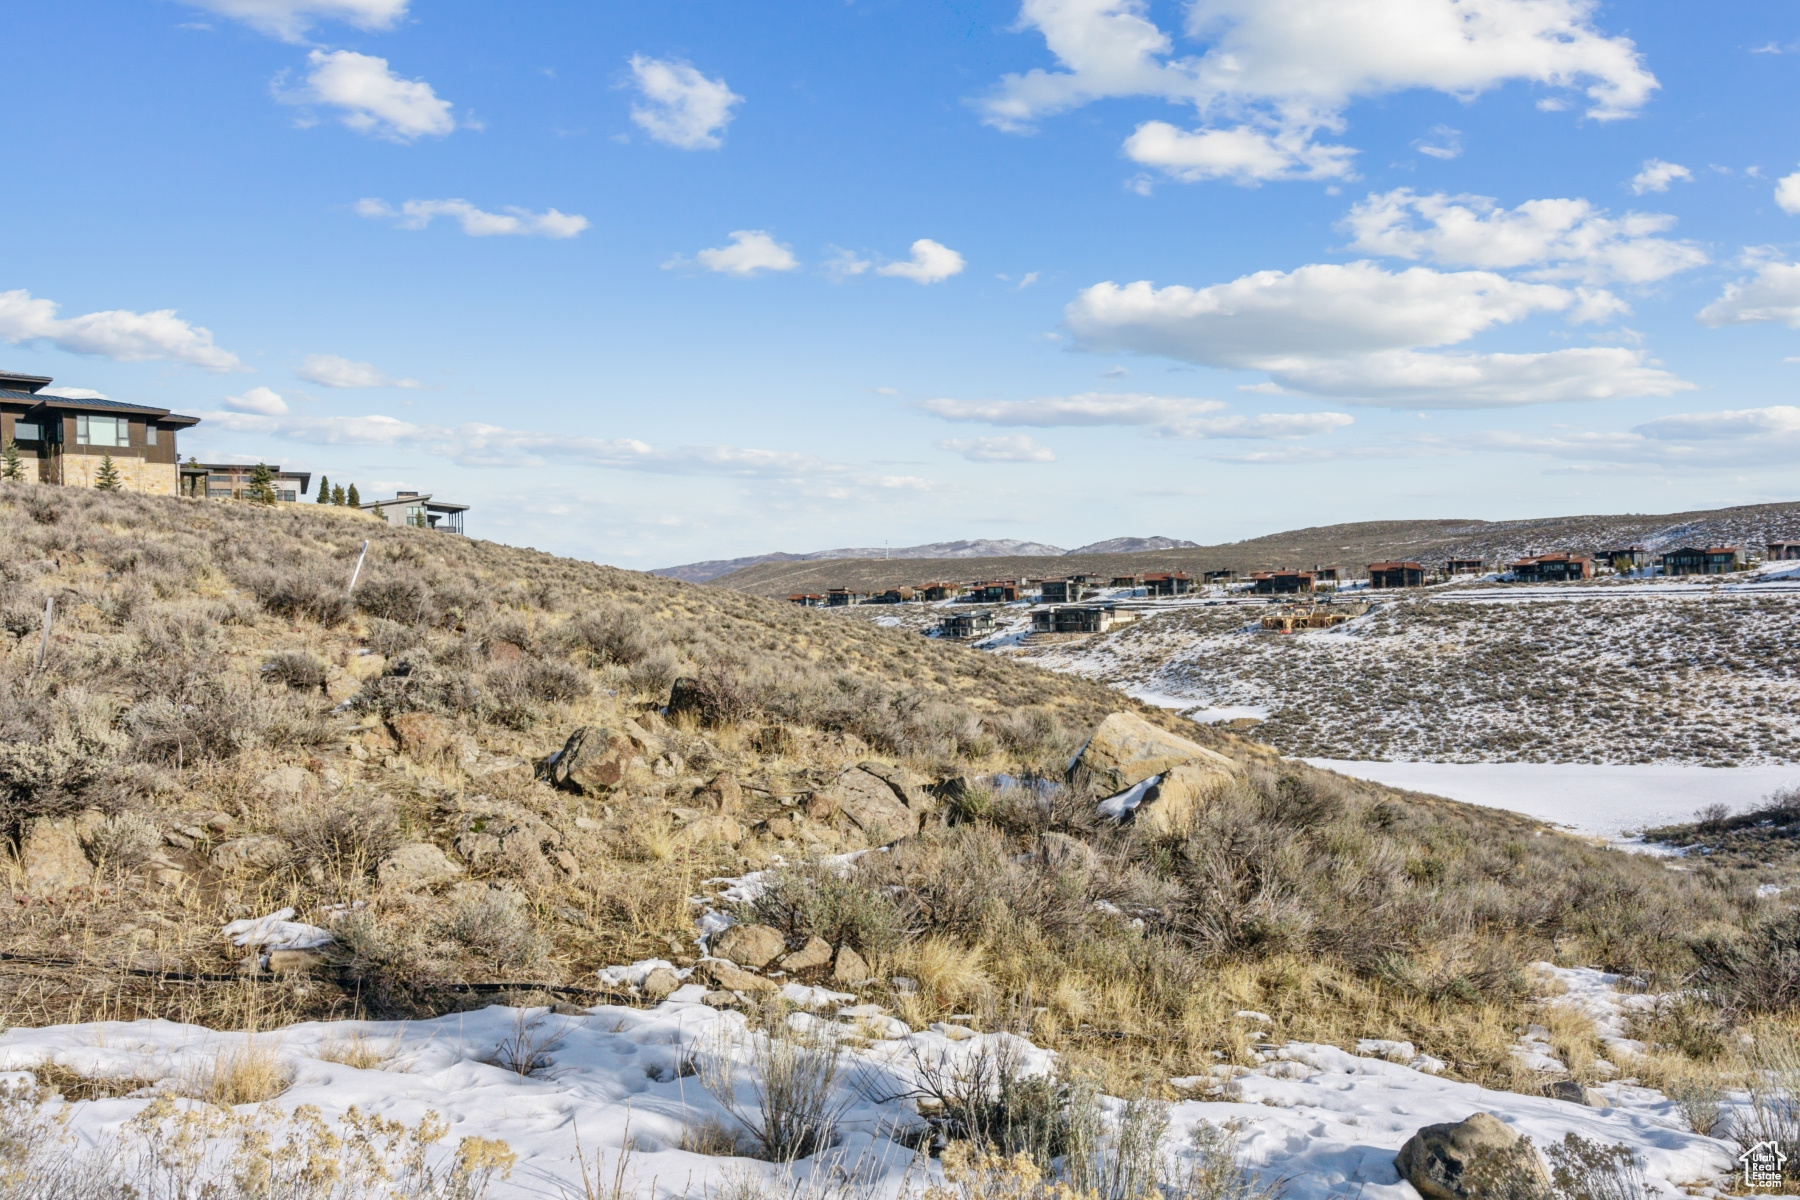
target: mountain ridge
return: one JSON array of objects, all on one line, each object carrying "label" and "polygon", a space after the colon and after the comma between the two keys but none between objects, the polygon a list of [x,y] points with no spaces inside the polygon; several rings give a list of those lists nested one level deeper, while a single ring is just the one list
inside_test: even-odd
[{"label": "mountain ridge", "polygon": [[805,553],[778,552],[730,559],[702,561],[652,570],[647,573],[693,583],[710,582],[733,572],[768,563],[812,562],[850,559],[891,560],[1035,557],[1058,557],[1072,554],[1141,551],[1193,547],[1196,543],[1159,536],[1145,538],[1119,537],[1068,550],[1049,544],[1016,539],[973,539],[931,543],[899,548],[850,547]]}]

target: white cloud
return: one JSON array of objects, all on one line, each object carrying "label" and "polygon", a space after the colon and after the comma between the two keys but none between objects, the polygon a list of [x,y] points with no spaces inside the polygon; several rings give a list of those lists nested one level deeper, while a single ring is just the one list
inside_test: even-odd
[{"label": "white cloud", "polygon": [[1773,261],[1760,263],[1752,278],[1727,285],[1720,297],[1699,312],[1696,319],[1704,326],[1717,327],[1729,324],[1744,324],[1778,322],[1800,330],[1800,265]]},{"label": "white cloud", "polygon": [[93,399],[105,400],[110,398],[105,394],[93,389],[74,387],[53,386],[40,389],[36,394],[46,396],[53,396],[72,400]]},{"label": "white cloud", "polygon": [[456,128],[449,101],[439,98],[426,81],[400,79],[390,69],[386,59],[345,50],[327,51],[314,49],[307,58],[312,67],[304,87],[292,93],[281,90],[282,79],[277,77],[275,95],[284,103],[325,105],[343,110],[341,122],[357,132],[403,143],[424,135],[445,136]]},{"label": "white cloud", "polygon": [[240,396],[231,396],[224,399],[226,406],[235,411],[266,416],[281,416],[289,413],[289,407],[281,396],[266,386],[259,386],[250,389]]},{"label": "white cloud", "polygon": [[300,42],[316,19],[339,20],[365,30],[376,31],[393,28],[406,13],[409,0],[185,0],[189,4],[244,23],[261,32],[292,42]]},{"label": "white cloud", "polygon": [[123,310],[100,311],[68,319],[57,318],[58,304],[20,289],[0,293],[0,341],[17,344],[42,340],[68,352],[104,357],[117,361],[176,361],[219,372],[246,369],[237,356],[215,345],[211,331],[178,318],[172,309],[140,313]]},{"label": "white cloud", "polygon": [[1666,193],[1671,183],[1677,180],[1692,182],[1693,178],[1692,172],[1687,167],[1654,158],[1643,161],[1642,168],[1630,181],[1633,194]]},{"label": "white cloud", "polygon": [[[731,231],[732,244],[725,247],[703,249],[694,256],[699,265],[710,271],[748,277],[763,271],[789,271],[797,269],[800,265],[788,246],[776,242],[768,232],[760,230]],[[665,269],[673,269],[690,265],[690,261],[678,255],[663,264]]]},{"label": "white cloud", "polygon": [[1036,398],[1024,401],[970,401],[938,399],[924,401],[917,407],[945,419],[1002,426],[1058,427],[1081,426],[1134,426],[1147,428],[1162,436],[1181,438],[1271,438],[1302,437],[1351,424],[1354,418],[1340,413],[1217,415],[1229,406],[1218,400],[1165,397],[1128,393],[1085,393],[1068,396]]},{"label": "white cloud", "polygon": [[369,363],[350,360],[340,356],[325,354],[310,354],[304,360],[294,374],[302,380],[331,388],[363,388],[386,387],[413,389],[423,386],[417,380],[390,376]]},{"label": "white cloud", "polygon": [[1054,462],[1056,457],[1050,448],[1042,445],[1029,436],[1023,434],[963,439],[944,439],[936,443],[939,448],[958,453],[970,461],[983,462]]},{"label": "white cloud", "polygon": [[384,200],[366,197],[352,206],[358,215],[371,218],[399,218],[397,227],[414,230],[424,229],[439,215],[456,219],[467,236],[540,236],[556,239],[572,238],[591,226],[584,216],[563,213],[553,208],[537,214],[523,208],[508,206],[504,213],[487,212],[462,199],[426,200],[407,200],[397,211]]},{"label": "white cloud", "polygon": [[718,149],[721,144],[721,136],[734,115],[732,109],[744,100],[729,89],[722,78],[710,80],[689,64],[634,55],[630,60],[634,81],[645,103],[632,106],[631,119],[655,140],[684,149]]},{"label": "white cloud", "polygon": [[1369,262],[1306,265],[1291,272],[1265,271],[1207,288],[1104,283],[1085,289],[1065,310],[1065,324],[1084,348],[1105,353],[1126,351],[1174,358],[1207,366],[1264,371],[1284,390],[1405,408],[1508,406],[1566,400],[1665,394],[1692,386],[1644,362],[1640,352],[1613,347],[1566,350],[1540,354],[1424,354],[1419,349],[1457,344],[1487,330],[1545,312],[1566,313],[1578,321],[1608,310],[1610,297],[1474,271],[1448,273],[1417,267],[1390,273]]},{"label": "white cloud", "polygon": [[940,282],[960,273],[964,269],[965,261],[961,254],[931,239],[915,240],[910,247],[911,258],[907,261],[891,263],[878,268],[875,273],[885,276],[905,278],[924,285]]},{"label": "white cloud", "polygon": [[1580,279],[1592,283],[1616,280],[1636,284],[1649,283],[1710,261],[1698,244],[1651,236],[1671,229],[1676,218],[1663,214],[1629,213],[1615,220],[1583,199],[1532,199],[1508,211],[1490,197],[1436,193],[1423,196],[1403,187],[1385,194],[1373,194],[1353,207],[1341,226],[1354,235],[1353,248],[1364,252],[1449,265],[1496,269],[1536,267],[1531,277],[1542,279]]},{"label": "white cloud", "polygon": [[1423,138],[1415,141],[1412,145],[1425,155],[1443,160],[1450,160],[1459,157],[1463,151],[1460,131],[1445,125],[1438,125],[1432,129],[1428,139]]},{"label": "white cloud", "polygon": [[1791,215],[1800,215],[1800,172],[1796,172],[1778,179],[1774,194],[1777,205],[1785,212]]},{"label": "white cloud", "polygon": [[1633,114],[1657,86],[1629,39],[1601,35],[1589,22],[1594,6],[1589,0],[1341,0],[1191,0],[1184,32],[1207,48],[1200,54],[1177,58],[1173,39],[1148,18],[1145,0],[1022,0],[1019,27],[1040,31],[1061,69],[1008,75],[978,104],[986,121],[1005,130],[1027,130],[1037,119],[1106,98],[1144,96],[1194,104],[1205,125],[1189,136],[1158,121],[1138,128],[1133,157],[1187,179],[1322,178],[1348,169],[1349,147],[1308,145],[1318,132],[1341,130],[1344,110],[1355,100],[1423,87],[1466,99],[1512,80],[1587,91],[1589,116],[1603,121]]},{"label": "white cloud", "polygon": [[861,275],[869,270],[874,265],[871,261],[860,258],[852,251],[835,247],[836,252],[824,265],[825,272],[835,280],[839,281]]},{"label": "white cloud", "polygon": [[1644,422],[1627,431],[1583,431],[1537,435],[1494,431],[1469,436],[1447,442],[1461,449],[1524,453],[1576,461],[1586,467],[1614,464],[1648,464],[1669,467],[1741,469],[1748,466],[1789,464],[1800,451],[1800,407],[1779,405],[1760,408],[1670,415]]}]

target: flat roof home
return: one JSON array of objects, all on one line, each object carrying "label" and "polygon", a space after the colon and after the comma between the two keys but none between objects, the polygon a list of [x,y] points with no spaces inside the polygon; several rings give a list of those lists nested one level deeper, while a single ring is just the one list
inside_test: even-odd
[{"label": "flat roof home", "polygon": [[[250,499],[251,477],[258,465],[183,463],[180,467],[180,494],[200,498],[244,501]],[[310,485],[311,472],[285,471],[278,465],[268,465],[273,477],[273,489],[279,502],[296,502],[306,495]]]},{"label": "flat roof home", "polygon": [[1186,594],[1193,590],[1193,580],[1185,573],[1168,573],[1145,574],[1142,581],[1149,596],[1172,596]]},{"label": "flat roof home", "polygon": [[1779,540],[1767,542],[1765,561],[1783,561],[1800,559],[1800,540]]},{"label": "flat roof home", "polygon": [[919,585],[914,589],[916,594],[928,602],[938,602],[955,599],[963,594],[965,585],[943,581],[936,581]]},{"label": "flat roof home", "polygon": [[989,581],[971,585],[966,598],[973,602],[996,603],[1006,603],[1016,601],[1019,597],[1019,584],[1014,581]]},{"label": "flat roof home", "polygon": [[1110,581],[1110,586],[1116,588],[1135,588],[1144,586],[1145,578],[1142,574],[1114,576]]},{"label": "flat roof home", "polygon": [[868,593],[854,591],[848,588],[841,587],[829,589],[827,596],[827,607],[841,607],[864,603],[868,600]]},{"label": "flat roof home", "polygon": [[1592,579],[1594,560],[1586,556],[1562,553],[1522,558],[1512,563],[1509,568],[1516,581],[1531,583],[1565,582]]},{"label": "flat roof home", "polygon": [[464,515],[470,506],[434,500],[431,494],[423,494],[413,491],[399,491],[393,498],[360,503],[361,510],[372,513],[394,526],[422,527],[458,534],[464,534]]},{"label": "flat roof home", "polygon": [[1408,561],[1393,561],[1369,564],[1370,588],[1403,588],[1424,586],[1425,574],[1422,564]]},{"label": "flat roof home", "polygon": [[1083,599],[1084,589],[1083,583],[1077,578],[1072,577],[1067,579],[1046,580],[1042,583],[1040,593],[1041,603],[1077,603]]},{"label": "flat roof home", "polygon": [[1660,557],[1663,575],[1675,576],[1701,574],[1721,574],[1733,572],[1740,569],[1741,554],[1737,547],[1718,547],[1696,548],[1686,547],[1663,553]]},{"label": "flat roof home", "polygon": [[46,484],[92,487],[103,460],[110,455],[124,491],[173,496],[180,490],[177,432],[198,425],[200,418],[176,414],[165,408],[97,398],[75,399],[45,394],[53,378],[0,370],[0,446],[13,441],[26,465],[28,480]]},{"label": "flat roof home", "polygon": [[788,602],[804,607],[813,607],[824,606],[827,598],[822,594],[792,594],[787,597]]},{"label": "flat roof home", "polygon": [[1292,594],[1314,591],[1316,584],[1316,573],[1293,570],[1279,570],[1270,572],[1256,572],[1252,574],[1253,585],[1252,590],[1255,594]]},{"label": "flat roof home", "polygon": [[1203,581],[1207,584],[1226,584],[1235,580],[1237,575],[1234,569],[1209,570],[1203,573]]},{"label": "flat roof home", "polygon": [[1652,565],[1655,557],[1647,547],[1640,545],[1625,546],[1595,551],[1594,558],[1597,563],[1611,565],[1616,570],[1638,570]]},{"label": "flat roof home", "polygon": [[964,639],[992,632],[994,628],[993,614],[987,610],[954,614],[944,618],[937,627],[941,637]]},{"label": "flat roof home", "polygon": [[894,604],[912,602],[915,598],[915,590],[909,586],[888,589],[870,597],[869,602],[877,604]]},{"label": "flat roof home", "polygon": [[1136,614],[1117,611],[1109,605],[1067,605],[1045,608],[1033,613],[1033,634],[1091,634],[1105,632],[1119,624],[1126,623],[1134,619]]},{"label": "flat roof home", "polygon": [[1485,562],[1479,558],[1451,558],[1446,561],[1445,574],[1449,576],[1468,575],[1480,575],[1485,573]]}]

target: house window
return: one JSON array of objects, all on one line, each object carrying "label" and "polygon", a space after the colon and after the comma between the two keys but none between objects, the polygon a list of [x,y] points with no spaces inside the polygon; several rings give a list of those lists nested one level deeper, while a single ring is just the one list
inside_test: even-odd
[{"label": "house window", "polygon": [[129,420],[125,418],[79,414],[77,418],[77,444],[114,448],[129,446]]},{"label": "house window", "polygon": [[278,492],[278,500],[285,502],[295,502],[297,498],[296,492],[292,490],[282,490]]},{"label": "house window", "polygon": [[41,429],[36,423],[14,422],[14,439],[21,441],[35,441],[41,438]]},{"label": "house window", "polygon": [[152,423],[146,423],[145,430],[145,446],[156,446],[158,443],[158,428]]}]

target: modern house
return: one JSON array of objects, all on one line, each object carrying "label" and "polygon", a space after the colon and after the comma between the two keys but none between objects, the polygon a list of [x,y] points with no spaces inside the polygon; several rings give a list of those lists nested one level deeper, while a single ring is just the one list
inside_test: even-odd
[{"label": "modern house", "polygon": [[1177,572],[1171,573],[1147,574],[1143,576],[1144,585],[1148,596],[1172,596],[1188,594],[1193,590],[1193,581],[1189,575]]},{"label": "modern house", "polygon": [[853,591],[847,588],[832,588],[827,593],[827,607],[839,607],[865,603],[869,598],[867,593]]},{"label": "modern house", "polygon": [[1741,553],[1738,547],[1691,548],[1677,549],[1663,553],[1660,558],[1662,573],[1670,576],[1720,574],[1733,572],[1740,569]]},{"label": "modern house", "polygon": [[[180,494],[191,497],[242,501],[250,499],[251,479],[256,465],[183,463],[180,467]],[[283,502],[296,502],[306,494],[310,487],[311,472],[290,472],[270,464],[276,500]]]},{"label": "modern house", "polygon": [[1079,603],[1083,598],[1084,591],[1083,584],[1076,578],[1056,580],[1045,580],[1041,586],[1040,596],[1043,603]]},{"label": "modern house", "polygon": [[1598,563],[1611,565],[1616,571],[1625,572],[1634,571],[1649,567],[1654,563],[1654,556],[1648,548],[1641,545],[1629,546],[1597,550],[1593,558]]},{"label": "modern house", "polygon": [[993,632],[994,622],[991,612],[979,611],[955,614],[944,618],[937,628],[941,637],[964,639]]},{"label": "modern house", "polygon": [[1800,559],[1800,541],[1792,540],[1781,540],[1767,542],[1765,561],[1783,561]]},{"label": "modern house", "polygon": [[464,533],[464,514],[471,506],[433,500],[432,494],[423,494],[412,491],[399,491],[394,498],[361,503],[360,508],[377,516],[394,526],[424,527],[459,534]]},{"label": "modern house", "polygon": [[915,589],[915,593],[926,602],[938,602],[956,599],[964,593],[964,586],[956,583],[938,581],[919,585]]},{"label": "modern house", "polygon": [[1110,579],[1110,586],[1114,588],[1134,588],[1143,587],[1145,583],[1145,578],[1141,573],[1132,575],[1116,576]]},{"label": "modern house", "polygon": [[1594,561],[1591,557],[1562,553],[1523,558],[1509,565],[1515,581],[1533,583],[1564,582],[1592,579]]},{"label": "modern house", "polygon": [[1019,597],[1019,584],[1015,581],[990,581],[971,585],[966,598],[973,602],[992,603],[1006,603],[1016,601]]},{"label": "modern house", "polygon": [[1107,605],[1073,605],[1045,608],[1033,613],[1033,633],[1076,634],[1100,633],[1136,618],[1134,614],[1127,612],[1122,613]]},{"label": "modern house", "polygon": [[817,607],[826,605],[826,597],[822,594],[791,594],[786,598],[789,602],[802,607]]},{"label": "modern house", "polygon": [[1470,575],[1480,575],[1485,573],[1485,562],[1479,558],[1449,558],[1446,563],[1444,572],[1447,576]]},{"label": "modern house", "polygon": [[1311,572],[1316,584],[1329,583],[1335,585],[1339,579],[1339,571],[1337,567],[1326,567],[1315,565]]},{"label": "modern house", "polygon": [[1203,572],[1203,580],[1205,584],[1228,584],[1234,581],[1237,576],[1236,571],[1231,569],[1223,569]]},{"label": "modern house", "polygon": [[895,604],[911,602],[915,599],[915,590],[910,587],[897,587],[871,596],[868,602],[876,604]]},{"label": "modern house", "polygon": [[27,464],[28,478],[38,483],[92,487],[104,459],[110,455],[123,491],[172,496],[179,493],[177,433],[199,423],[199,418],[172,413],[167,409],[97,398],[74,399],[44,394],[53,378],[0,371],[0,447],[12,441]]},{"label": "modern house", "polygon": [[1370,588],[1403,588],[1424,586],[1425,572],[1422,564],[1415,562],[1393,561],[1369,564]]},{"label": "modern house", "polygon": [[1279,570],[1270,572],[1254,572],[1252,576],[1254,593],[1263,595],[1309,593],[1316,588],[1316,573],[1293,570]]}]

